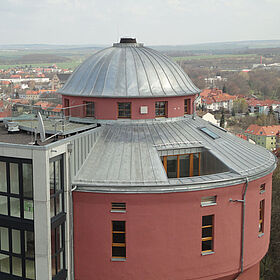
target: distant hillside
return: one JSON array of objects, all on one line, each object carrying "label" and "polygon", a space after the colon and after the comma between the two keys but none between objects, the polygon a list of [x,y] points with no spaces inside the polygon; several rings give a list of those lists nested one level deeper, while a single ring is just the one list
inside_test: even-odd
[{"label": "distant hillside", "polygon": [[[228,42],[206,43],[200,44],[178,45],[159,45],[149,46],[160,51],[166,51],[170,50],[179,51],[198,51],[221,50],[232,50],[266,48],[271,48],[280,47],[280,40],[253,40],[249,41],[242,41]],[[94,44],[74,45],[64,45],[42,44],[20,44],[14,45],[10,45],[0,45],[0,50],[21,50],[32,51],[36,50],[40,51],[53,50],[68,50],[97,49],[101,49],[109,45]]]},{"label": "distant hillside", "polygon": [[232,50],[230,51],[237,50],[255,49],[262,48],[275,48],[280,47],[280,40],[258,40],[254,41],[245,41],[229,42],[207,43],[200,44],[182,45],[173,46],[169,45],[157,46],[151,46],[151,47],[160,51],[209,51],[214,50],[212,51],[219,50]]},{"label": "distant hillside", "polygon": [[55,63],[66,62],[71,61],[71,59],[64,57],[59,56],[51,54],[28,54],[11,61],[16,64],[21,64],[28,63],[26,64],[39,63]]}]

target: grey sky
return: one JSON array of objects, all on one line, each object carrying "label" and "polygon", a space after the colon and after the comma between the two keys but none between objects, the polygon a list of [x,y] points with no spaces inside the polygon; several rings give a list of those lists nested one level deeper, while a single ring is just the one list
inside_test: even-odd
[{"label": "grey sky", "polygon": [[173,44],[173,45],[212,42],[248,40],[259,40],[280,39],[280,0],[0,0],[0,16],[1,20],[0,37],[0,44],[44,43],[59,44],[110,44],[118,40],[119,36],[135,36],[139,42],[143,42],[148,45]]}]

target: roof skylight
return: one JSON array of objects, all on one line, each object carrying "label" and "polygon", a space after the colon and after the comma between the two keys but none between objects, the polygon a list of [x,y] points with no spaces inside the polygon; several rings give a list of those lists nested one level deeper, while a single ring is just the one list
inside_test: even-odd
[{"label": "roof skylight", "polygon": [[217,134],[205,127],[203,127],[199,128],[199,129],[213,139],[216,139],[221,137],[217,135]]}]

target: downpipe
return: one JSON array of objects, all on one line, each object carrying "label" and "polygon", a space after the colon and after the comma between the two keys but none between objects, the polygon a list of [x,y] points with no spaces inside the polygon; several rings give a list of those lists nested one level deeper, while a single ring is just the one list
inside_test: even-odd
[{"label": "downpipe", "polygon": [[231,199],[228,201],[233,202],[237,202],[242,203],[242,220],[241,239],[241,248],[240,265],[240,271],[236,277],[235,280],[237,280],[244,271],[244,249],[245,231],[245,219],[246,201],[246,197],[248,186],[248,178],[246,177],[245,187],[243,191],[242,198],[242,200],[235,200]]}]

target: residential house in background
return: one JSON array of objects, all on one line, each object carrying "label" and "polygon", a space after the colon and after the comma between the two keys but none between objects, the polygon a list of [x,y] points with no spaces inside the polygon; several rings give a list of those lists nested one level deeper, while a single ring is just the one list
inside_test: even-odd
[{"label": "residential house in background", "polygon": [[72,73],[65,73],[61,74],[55,73],[57,74],[54,74],[51,80],[51,86],[52,90],[58,89],[64,86],[64,85],[67,81],[71,74]]},{"label": "residential house in background", "polygon": [[269,150],[274,150],[276,147],[276,135],[280,130],[280,125],[266,126],[260,126],[255,124],[251,124],[245,131],[244,135],[249,139],[253,140],[255,143],[259,145],[264,147]]},{"label": "residential house in background", "polygon": [[222,90],[216,89],[218,88],[214,88],[212,89],[204,89],[200,94],[200,99],[197,104],[202,106],[208,110],[214,111],[218,111],[222,109],[226,110],[227,111],[231,111],[233,106],[233,101],[238,97],[230,95],[227,93],[223,93]]}]

